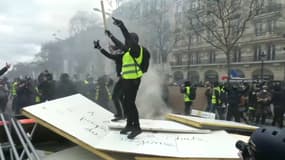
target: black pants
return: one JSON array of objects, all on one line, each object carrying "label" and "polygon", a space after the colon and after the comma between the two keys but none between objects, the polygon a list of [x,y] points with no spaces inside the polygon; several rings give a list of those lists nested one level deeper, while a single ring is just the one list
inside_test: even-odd
[{"label": "black pants", "polygon": [[264,104],[260,104],[257,106],[256,115],[256,123],[257,125],[260,121],[260,117],[261,119],[261,124],[265,124],[266,119],[268,112],[268,106]]},{"label": "black pants", "polygon": [[274,115],[272,124],[274,127],[277,122],[278,126],[278,127],[282,128],[283,126],[283,121],[284,117],[283,116],[285,111],[284,107],[283,109],[282,106],[274,105]]},{"label": "black pants", "polygon": [[227,116],[226,120],[231,121],[234,116],[236,122],[240,122],[240,114],[238,110],[238,105],[236,104],[232,105],[234,104],[230,104],[229,103]]},{"label": "black pants", "polygon": [[222,105],[218,105],[217,104],[216,109],[218,115],[218,119],[220,120],[224,120],[225,118],[224,113],[225,115],[225,108],[222,107]]},{"label": "black pants", "polygon": [[0,113],[4,112],[3,113],[5,112],[8,100],[8,97],[1,97],[0,100]]},{"label": "black pants", "polygon": [[192,101],[188,102],[185,102],[185,106],[184,113],[186,115],[191,115],[192,108],[191,107],[192,105]]},{"label": "black pants", "polygon": [[116,115],[114,116],[119,117],[126,117],[126,112],[125,112],[126,110],[124,104],[123,106],[124,101],[123,103],[124,96],[123,87],[122,81],[124,81],[120,78],[116,83],[113,90],[112,96],[114,105],[116,109]]},{"label": "black pants", "polygon": [[140,128],[139,120],[139,116],[137,108],[135,102],[141,79],[139,78],[140,79],[135,79],[127,80],[123,79],[122,81],[123,85],[123,91],[125,96],[124,101],[124,103],[127,115],[127,126],[125,127],[129,127],[131,126],[136,128]]}]

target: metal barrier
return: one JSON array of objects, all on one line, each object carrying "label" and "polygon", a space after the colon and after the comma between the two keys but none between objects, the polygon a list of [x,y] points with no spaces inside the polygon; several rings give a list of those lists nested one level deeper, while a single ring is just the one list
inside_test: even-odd
[{"label": "metal barrier", "polygon": [[[30,140],[32,136],[37,125],[36,123],[31,133],[26,133],[21,123],[13,117],[10,117],[9,120],[5,119],[3,113],[0,113],[0,119],[3,123],[3,125],[7,138],[8,142],[5,142],[6,146],[4,148],[4,143],[0,143],[0,158],[1,160],[5,160],[4,149],[8,149],[10,154],[10,159],[13,160],[23,160],[24,158],[30,160],[40,160],[40,158]],[[14,131],[16,136],[12,137],[12,131]],[[16,140],[19,140],[18,144],[15,143]],[[16,147],[20,148],[22,149],[16,149],[18,148]]]}]

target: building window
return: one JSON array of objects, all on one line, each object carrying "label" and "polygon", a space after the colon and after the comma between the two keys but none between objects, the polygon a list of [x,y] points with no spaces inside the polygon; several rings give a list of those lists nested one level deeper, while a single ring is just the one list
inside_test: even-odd
[{"label": "building window", "polygon": [[276,29],[276,20],[269,20],[268,23],[268,32],[272,34],[272,32],[273,34]]},{"label": "building window", "polygon": [[254,61],[260,61],[261,59],[260,54],[261,56],[262,50],[260,45],[256,45],[258,46],[255,46],[254,51]]},{"label": "building window", "polygon": [[233,51],[233,62],[241,62],[241,48],[235,48]]},{"label": "building window", "polygon": [[255,23],[255,32],[256,36],[260,36],[265,34],[265,29],[264,31],[263,23],[261,22],[257,22],[259,23]]},{"label": "building window", "polygon": [[275,54],[276,50],[275,44],[268,44],[267,47],[267,60],[275,60],[276,52]]},{"label": "building window", "polygon": [[183,9],[182,7],[183,7],[182,3],[181,2],[177,2],[176,5],[176,13],[182,13]]},{"label": "building window", "polygon": [[182,65],[182,55],[178,55],[178,65]]},{"label": "building window", "polygon": [[198,53],[196,53],[196,64],[200,64],[200,54]]},{"label": "building window", "polygon": [[191,64],[195,64],[195,59],[193,54],[191,54],[190,59]]},{"label": "building window", "polygon": [[216,55],[214,51],[210,51],[209,56],[209,64],[212,64],[216,62]]},{"label": "building window", "polygon": [[211,33],[213,32],[207,31],[207,39],[209,40],[213,40],[214,38],[213,34]]},{"label": "building window", "polygon": [[182,56],[180,55],[176,55],[175,58],[176,64],[178,65],[182,65]]},{"label": "building window", "polygon": [[191,6],[193,6],[190,8],[194,9],[198,9],[200,4],[199,0],[194,0],[196,1],[193,1]]},{"label": "building window", "polygon": [[196,35],[196,43],[198,43],[202,42],[202,37],[201,39],[200,35]]}]

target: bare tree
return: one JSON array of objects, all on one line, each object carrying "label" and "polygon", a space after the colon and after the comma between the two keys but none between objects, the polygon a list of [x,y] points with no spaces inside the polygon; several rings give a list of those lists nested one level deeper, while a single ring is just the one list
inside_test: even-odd
[{"label": "bare tree", "polygon": [[[189,9],[188,16],[192,30],[206,42],[215,48],[223,52],[226,56],[227,74],[230,78],[231,61],[230,60],[232,52],[243,35],[247,27],[248,22],[262,9],[264,0],[207,0],[200,0],[195,2],[196,4]],[[229,82],[229,77],[227,81]]]},{"label": "bare tree", "polygon": [[[146,20],[142,22],[147,22],[145,27],[148,29],[148,36],[154,48],[158,51],[157,56],[157,61],[155,61],[159,64],[162,64],[166,62],[167,56],[171,51],[177,40],[177,38],[173,28],[171,28],[171,26],[169,16],[170,13],[169,10],[174,1],[156,0],[152,2],[155,3],[150,12],[148,17],[144,17],[146,18]],[[149,34],[150,32],[151,30],[151,34]]]}]

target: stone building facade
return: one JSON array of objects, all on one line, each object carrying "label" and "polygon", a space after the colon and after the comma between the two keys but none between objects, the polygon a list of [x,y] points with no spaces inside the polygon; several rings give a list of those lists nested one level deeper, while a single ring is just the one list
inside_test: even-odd
[{"label": "stone building facade", "polygon": [[[231,69],[235,71],[240,77],[248,79],[259,79],[261,78],[269,80],[285,80],[285,37],[284,39],[285,31],[285,11],[284,7],[285,3],[283,0],[266,0],[263,9],[248,23],[244,34],[232,54],[231,61]],[[222,77],[227,74],[226,63],[226,55],[212,47],[197,36],[193,35],[191,42],[191,47],[187,46],[186,40],[178,41],[176,46],[168,57],[168,61],[171,66],[173,80],[175,81],[187,79],[189,74],[190,80],[194,82],[213,81],[221,81]],[[199,6],[199,0],[192,0],[188,1],[177,1],[175,14],[176,20],[176,25],[179,26],[184,19],[185,9],[194,8]]]}]

